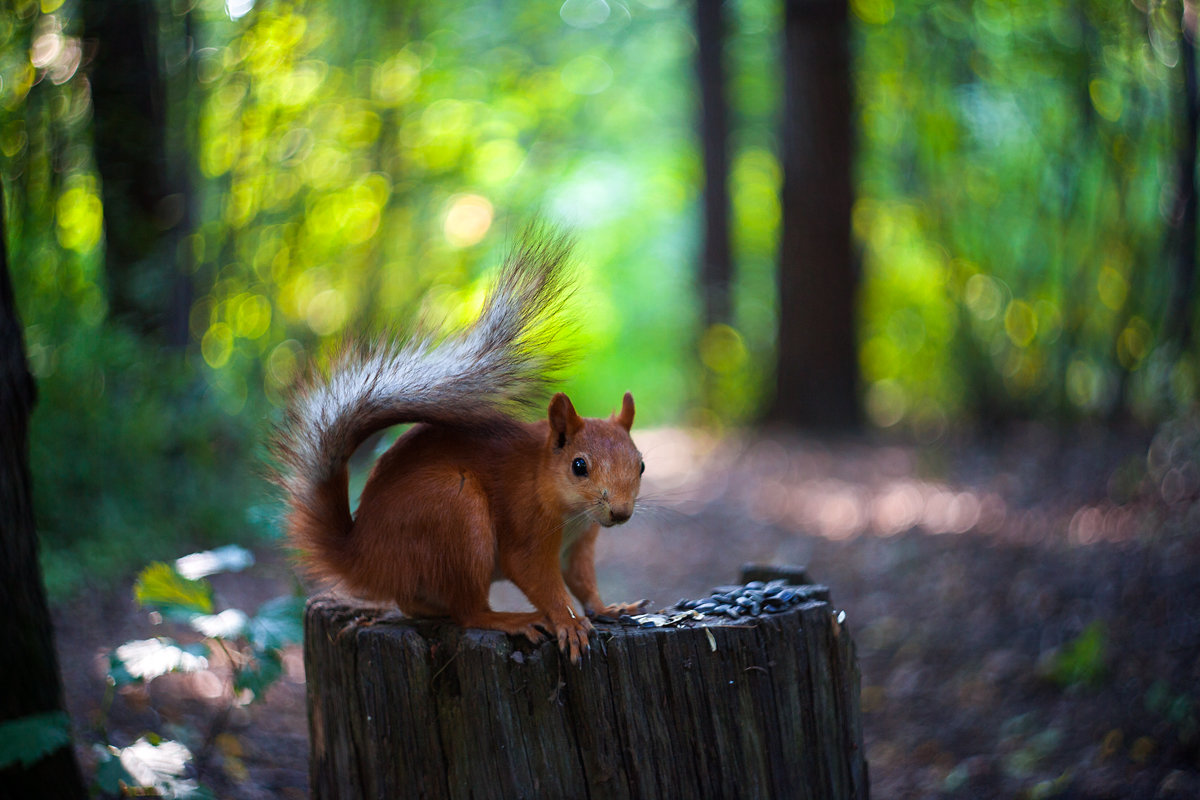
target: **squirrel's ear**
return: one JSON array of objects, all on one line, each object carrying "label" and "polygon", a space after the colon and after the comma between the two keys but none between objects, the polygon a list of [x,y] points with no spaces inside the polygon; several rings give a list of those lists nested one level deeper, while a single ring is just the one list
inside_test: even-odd
[{"label": "squirrel's ear", "polygon": [[567,439],[572,437],[582,428],[584,423],[581,417],[577,414],[573,405],[565,393],[559,392],[554,395],[549,405],[548,418],[551,431],[557,447],[562,448],[565,444]]},{"label": "squirrel's ear", "polygon": [[630,431],[634,418],[635,410],[633,397],[631,393],[626,392],[623,398],[620,414],[613,417],[614,421],[627,431]]}]

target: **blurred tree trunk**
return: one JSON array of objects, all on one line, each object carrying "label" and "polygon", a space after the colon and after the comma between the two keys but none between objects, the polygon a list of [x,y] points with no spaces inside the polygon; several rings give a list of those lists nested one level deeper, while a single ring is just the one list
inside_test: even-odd
[{"label": "blurred tree trunk", "polygon": [[732,317],[731,298],[732,261],[730,239],[730,202],[728,188],[728,107],[726,99],[723,51],[725,42],[724,16],[722,12],[722,0],[696,0],[695,14],[698,43],[697,63],[700,91],[700,127],[703,152],[704,182],[703,249],[701,271],[705,329],[719,323],[729,323]]},{"label": "blurred tree trunk", "polygon": [[160,31],[177,33],[180,27],[173,18],[161,21],[154,0],[87,0],[83,10],[85,37],[95,50],[88,72],[94,110],[94,151],[101,178],[105,218],[106,264],[109,303],[112,315],[146,334],[157,335],[169,344],[182,345],[187,342],[186,307],[190,305],[190,290],[185,272],[176,267],[179,233],[186,219],[189,197],[179,171],[172,163],[168,126],[170,100],[162,53],[174,56],[179,43],[160,42]]},{"label": "blurred tree trunk", "polygon": [[1172,260],[1172,270],[1163,338],[1175,344],[1179,353],[1190,350],[1193,333],[1194,294],[1196,286],[1197,226],[1200,222],[1198,211],[1196,179],[1198,137],[1200,133],[1200,97],[1198,91],[1195,39],[1197,32],[1197,21],[1195,11],[1190,4],[1185,4],[1180,41],[1180,59],[1182,63],[1184,82],[1181,135],[1179,143],[1177,185],[1171,224],[1174,229],[1176,245]]},{"label": "blurred tree trunk", "polygon": [[785,0],[784,83],[782,226],[779,267],[779,324],[775,399],[769,414],[772,421],[812,428],[847,428],[859,424],[855,318],[857,266],[851,240],[852,170],[853,142],[848,12],[846,0]]},{"label": "blurred tree trunk", "polygon": [[[35,387],[25,361],[22,330],[17,318],[7,261],[3,194],[0,190],[0,610],[0,723],[65,709],[48,608],[38,562],[28,462],[28,417],[35,398]],[[82,798],[87,795],[72,747],[62,746],[27,767],[19,763],[0,771],[0,798]]]}]

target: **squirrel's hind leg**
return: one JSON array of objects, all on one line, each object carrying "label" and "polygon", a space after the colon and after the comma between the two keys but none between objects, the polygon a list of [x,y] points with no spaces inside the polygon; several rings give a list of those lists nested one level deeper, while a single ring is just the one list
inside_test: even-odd
[{"label": "squirrel's hind leg", "polygon": [[394,598],[405,615],[420,617],[448,617],[461,627],[494,630],[525,637],[536,644],[547,637],[536,625],[546,622],[543,612],[493,612],[488,597],[496,569],[496,534],[485,492],[471,472],[453,468],[426,471],[411,477],[401,490],[386,494],[390,508],[384,510],[383,519],[404,520],[402,527],[384,534],[391,547],[403,549],[402,559],[412,580],[403,582]]},{"label": "squirrel's hind leg", "polygon": [[[536,626],[545,623],[545,616],[539,612],[494,612],[484,597],[482,609],[464,614],[452,615],[444,608],[418,600],[403,598],[396,601],[405,616],[412,618],[431,619],[451,617],[460,627],[500,631],[512,635],[524,636],[535,644],[546,640],[546,634]],[[467,603],[474,608],[476,603]]]},{"label": "squirrel's hind leg", "polygon": [[522,635],[535,644],[543,641],[548,637],[538,625],[546,625],[546,616],[540,612],[503,612],[493,611],[489,608],[455,620],[462,627],[501,631],[511,635]]},{"label": "squirrel's hind leg", "polygon": [[450,615],[446,610],[435,605],[416,599],[405,597],[398,597],[395,602],[404,615],[411,618],[428,619],[444,618]]}]

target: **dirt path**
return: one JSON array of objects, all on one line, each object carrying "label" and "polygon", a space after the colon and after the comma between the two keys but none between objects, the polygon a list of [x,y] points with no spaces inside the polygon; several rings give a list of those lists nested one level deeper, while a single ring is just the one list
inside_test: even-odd
[{"label": "dirt path", "polygon": [[[1160,436],[1148,458],[1146,440],[1077,430],[1069,438],[1031,427],[995,444],[945,442],[923,447],[857,439],[819,442],[782,436],[720,442],[664,430],[638,437],[648,464],[644,506],[629,525],[604,533],[599,550],[601,586],[613,601],[647,597],[660,607],[732,579],[743,562],[806,563],[817,580],[829,584],[859,646],[869,767],[874,797],[1200,797],[1200,483],[1195,432],[1183,427]],[[285,677],[262,702],[234,713],[213,748],[205,780],[224,798],[304,797],[307,792],[303,670],[299,653],[289,653]],[[95,717],[103,697],[103,653],[119,642],[153,633],[123,589],[56,612],[70,711],[79,725]],[[164,733],[200,731],[226,701],[218,676],[173,676],[117,699],[109,718],[113,741],[129,742],[149,727]],[[246,609],[289,588],[292,578],[282,559],[267,553],[254,571],[216,580],[220,600]],[[520,603],[512,587],[497,590],[498,603]]]}]

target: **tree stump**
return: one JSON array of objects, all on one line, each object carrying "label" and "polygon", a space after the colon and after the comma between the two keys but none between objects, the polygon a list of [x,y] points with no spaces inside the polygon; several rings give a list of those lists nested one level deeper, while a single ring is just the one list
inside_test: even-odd
[{"label": "tree stump", "polygon": [[[313,798],[703,798],[867,798],[868,791],[859,708],[859,676],[853,642],[821,586],[807,586],[804,602],[784,612],[737,619],[711,617],[652,628],[598,622],[590,653],[575,667],[549,642],[539,646],[496,632],[462,629],[445,622],[405,619],[396,612],[355,607],[327,598],[314,598],[307,607],[305,645],[311,749],[310,775]],[[744,580],[771,575],[746,570]]]}]

